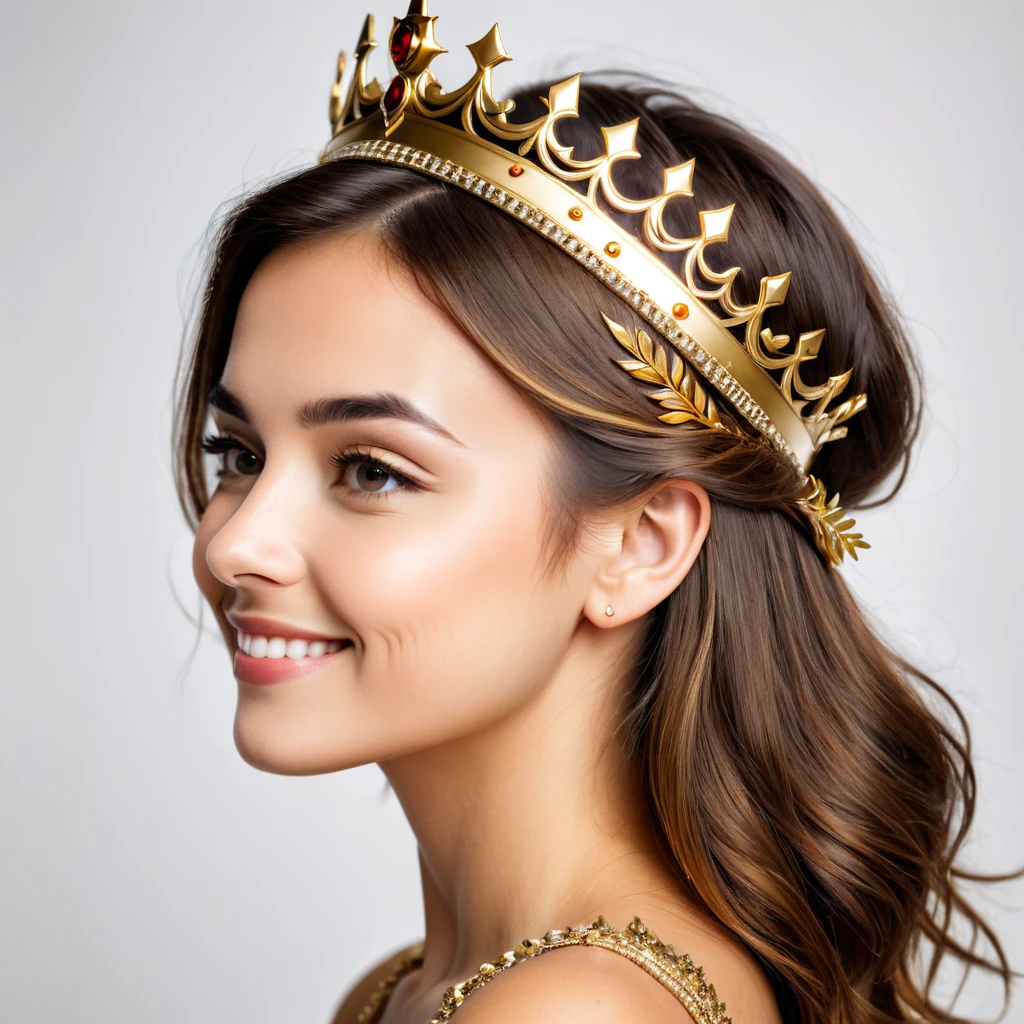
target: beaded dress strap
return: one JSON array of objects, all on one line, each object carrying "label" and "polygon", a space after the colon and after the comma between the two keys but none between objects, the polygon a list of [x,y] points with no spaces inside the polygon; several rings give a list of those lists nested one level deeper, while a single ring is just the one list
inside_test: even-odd
[{"label": "beaded dress strap", "polygon": [[[586,945],[606,948],[625,956],[660,982],[674,994],[697,1024],[732,1024],[725,1012],[725,1004],[718,999],[714,986],[707,982],[702,967],[695,966],[689,954],[677,955],[671,945],[663,943],[636,916],[625,930],[617,929],[600,916],[589,925],[550,930],[540,939],[527,939],[492,962],[484,963],[476,975],[445,991],[440,1008],[428,1024],[442,1024],[451,1017],[469,994],[503,971],[526,959],[568,945]],[[423,946],[420,942],[382,983],[358,1018],[359,1024],[373,1024],[398,978],[423,962]]]},{"label": "beaded dress strap", "polygon": [[407,948],[401,958],[389,974],[382,979],[357,1017],[357,1024],[370,1024],[377,1020],[395,985],[404,975],[421,966],[424,958],[424,943],[420,941]]}]

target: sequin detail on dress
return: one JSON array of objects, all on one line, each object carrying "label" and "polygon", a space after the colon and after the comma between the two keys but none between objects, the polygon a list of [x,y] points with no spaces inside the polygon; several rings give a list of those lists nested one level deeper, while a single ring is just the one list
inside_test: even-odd
[{"label": "sequin detail on dress", "polygon": [[[677,955],[671,945],[663,943],[636,916],[625,930],[617,929],[600,916],[589,925],[550,930],[540,939],[527,939],[492,962],[484,963],[477,974],[458,985],[449,987],[444,994],[440,1008],[428,1024],[442,1024],[452,1016],[468,995],[505,970],[526,959],[564,946],[575,945],[599,946],[624,955],[669,989],[684,1006],[696,1024],[732,1024],[725,1012],[725,1004],[719,1000],[713,986],[706,981],[702,968],[694,965],[688,954]],[[390,974],[384,978],[358,1018],[358,1024],[373,1024],[379,1017],[390,993],[399,978],[423,963],[423,944],[419,943],[411,949]]]}]

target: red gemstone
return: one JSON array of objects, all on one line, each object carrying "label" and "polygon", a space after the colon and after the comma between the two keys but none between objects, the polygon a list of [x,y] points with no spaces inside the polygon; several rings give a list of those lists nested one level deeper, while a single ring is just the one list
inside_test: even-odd
[{"label": "red gemstone", "polygon": [[390,44],[390,50],[392,58],[397,67],[399,66],[408,58],[413,37],[413,28],[407,21],[400,21],[393,31]]},{"label": "red gemstone", "polygon": [[384,96],[384,105],[387,110],[392,111],[396,109],[400,103],[404,95],[405,89],[405,85],[404,81],[400,75],[396,75],[389,85]]}]

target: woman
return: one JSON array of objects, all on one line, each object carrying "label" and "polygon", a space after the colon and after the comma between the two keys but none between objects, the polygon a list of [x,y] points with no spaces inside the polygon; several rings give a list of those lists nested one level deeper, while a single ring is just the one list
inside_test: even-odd
[{"label": "woman", "polygon": [[[1001,947],[957,889],[954,859],[971,821],[974,793],[964,720],[952,699],[872,633],[836,568],[867,545],[829,493],[855,506],[892,497],[903,478],[920,417],[919,373],[898,317],[820,193],[786,160],[745,131],[653,80],[543,83],[514,93],[514,107],[490,94],[490,70],[506,58],[496,28],[471,48],[478,70],[466,87],[444,93],[428,68],[439,49],[425,5],[414,3],[388,39],[398,73],[385,91],[364,76],[374,30],[368,17],[345,103],[340,65],[330,110],[334,134],[319,163],[244,200],[224,223],[179,401],[176,433],[181,501],[196,530],[194,574],[232,652],[239,691],[234,741],[247,763],[280,774],[316,774],[377,761],[395,790],[419,844],[427,935],[378,963],[343,999],[336,1023],[579,1021],[791,1022],[953,1021],[913,969],[921,943],[933,946],[933,962],[979,958],[951,937],[954,910],[992,942],[991,970],[1010,984]],[[203,452],[218,456],[216,487],[209,494]],[[599,251],[590,232],[616,232]]]}]

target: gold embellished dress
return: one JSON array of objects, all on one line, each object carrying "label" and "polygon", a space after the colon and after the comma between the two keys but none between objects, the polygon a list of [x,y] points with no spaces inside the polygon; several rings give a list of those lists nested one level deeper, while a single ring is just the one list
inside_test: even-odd
[{"label": "gold embellished dress", "polygon": [[[452,1016],[467,996],[497,975],[528,958],[570,945],[598,946],[621,954],[646,971],[674,994],[697,1024],[731,1024],[731,1019],[725,1015],[725,1004],[718,999],[714,987],[706,981],[702,968],[694,965],[689,955],[677,955],[672,946],[661,942],[636,916],[624,931],[616,928],[600,916],[590,925],[551,930],[540,939],[526,939],[513,949],[482,965],[479,973],[445,991],[439,1010],[428,1024],[440,1024]],[[383,978],[358,1017],[358,1024],[373,1024],[379,1019],[392,989],[399,979],[423,963],[423,946],[421,942],[409,948],[392,972]]]}]

